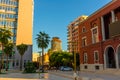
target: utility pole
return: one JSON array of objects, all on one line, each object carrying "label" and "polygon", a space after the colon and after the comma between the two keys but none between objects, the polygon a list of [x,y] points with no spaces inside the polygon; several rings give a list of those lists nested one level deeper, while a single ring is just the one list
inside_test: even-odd
[{"label": "utility pole", "polygon": [[39,75],[39,80],[40,78],[40,63],[41,51],[37,52],[39,53],[39,59],[38,57],[39,61],[39,71],[38,69],[39,73],[38,71]]},{"label": "utility pole", "polygon": [[77,80],[77,76],[76,65],[76,55],[75,51],[73,51],[74,57],[74,80]]},{"label": "utility pole", "polygon": [[74,70],[73,77],[74,75],[74,80],[77,80],[77,76],[76,65],[76,54],[75,47],[77,46],[77,42],[68,42],[72,44],[72,52],[74,56]]}]

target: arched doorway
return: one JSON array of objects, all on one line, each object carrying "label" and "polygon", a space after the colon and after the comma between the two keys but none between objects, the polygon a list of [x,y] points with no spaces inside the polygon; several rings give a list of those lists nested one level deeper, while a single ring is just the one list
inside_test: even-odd
[{"label": "arched doorway", "polygon": [[116,53],[117,51],[116,55],[117,53],[117,58],[118,68],[120,68],[120,46],[118,46],[117,49]]},{"label": "arched doorway", "polygon": [[106,68],[116,68],[116,64],[115,57],[114,49],[112,47],[108,47],[105,52],[106,64]]}]

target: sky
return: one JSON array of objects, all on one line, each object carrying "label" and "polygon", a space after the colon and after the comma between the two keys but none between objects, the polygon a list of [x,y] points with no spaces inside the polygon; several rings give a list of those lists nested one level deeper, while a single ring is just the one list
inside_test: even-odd
[{"label": "sky", "polygon": [[[86,15],[88,16],[92,14],[97,10],[104,6],[104,5],[108,3],[113,0],[34,0],[34,15],[33,32],[33,52],[38,52],[42,50],[37,47],[36,39],[34,38],[38,37],[36,35],[41,31],[47,33],[50,37],[50,41],[52,38],[53,37],[59,37],[61,39],[62,43],[62,48],[63,50],[67,50],[67,26],[78,17],[82,15]],[[49,45],[47,49],[44,51],[46,51],[51,47],[51,43],[49,43]]]}]

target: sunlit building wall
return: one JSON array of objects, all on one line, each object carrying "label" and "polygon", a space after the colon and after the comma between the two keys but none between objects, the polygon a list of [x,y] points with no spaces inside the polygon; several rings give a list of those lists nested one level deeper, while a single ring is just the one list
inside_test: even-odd
[{"label": "sunlit building wall", "polygon": [[61,41],[59,38],[60,37],[53,37],[51,41],[51,50],[54,51],[58,51],[62,50]]},{"label": "sunlit building wall", "polygon": [[37,60],[40,55],[40,53],[33,53],[32,56],[32,60],[33,62],[37,62]]},{"label": "sunlit building wall", "polygon": [[[33,0],[19,0],[18,11],[18,19],[17,26],[18,24],[17,28],[17,32],[16,45],[19,45],[23,43],[24,44],[28,45],[28,49],[27,50],[23,56],[23,68],[27,62],[31,62],[32,60],[32,36],[33,22],[33,11],[34,9],[33,4],[34,6]],[[16,51],[14,62],[14,68],[19,68],[20,64],[20,55],[18,51],[17,52],[17,47],[15,51]]]}]

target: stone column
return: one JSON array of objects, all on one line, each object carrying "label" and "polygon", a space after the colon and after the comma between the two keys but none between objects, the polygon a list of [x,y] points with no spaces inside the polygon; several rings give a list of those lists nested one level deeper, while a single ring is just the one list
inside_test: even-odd
[{"label": "stone column", "polygon": [[106,63],[106,53],[102,54],[104,55],[104,67],[102,68],[106,69],[107,68]]},{"label": "stone column", "polygon": [[115,56],[116,64],[116,68],[119,69],[119,64],[118,57],[118,53],[116,53]]},{"label": "stone column", "polygon": [[111,12],[112,18],[112,22],[115,22],[115,14],[113,10]]},{"label": "stone column", "polygon": [[105,33],[104,22],[103,15],[101,18],[101,24],[102,36],[102,40],[105,41]]}]

